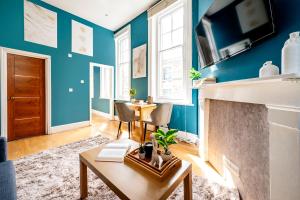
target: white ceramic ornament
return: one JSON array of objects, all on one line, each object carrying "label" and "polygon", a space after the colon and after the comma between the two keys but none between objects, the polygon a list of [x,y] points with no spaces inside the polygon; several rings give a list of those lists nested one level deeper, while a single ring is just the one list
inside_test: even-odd
[{"label": "white ceramic ornament", "polygon": [[268,62],[264,63],[264,65],[260,68],[259,75],[260,78],[267,77],[276,76],[274,75],[279,75],[279,68],[271,63],[273,62],[271,61],[266,61]]},{"label": "white ceramic ornament", "polygon": [[300,32],[295,32],[290,34],[290,37],[286,42],[282,50],[282,74],[290,74],[294,73],[300,75]]}]

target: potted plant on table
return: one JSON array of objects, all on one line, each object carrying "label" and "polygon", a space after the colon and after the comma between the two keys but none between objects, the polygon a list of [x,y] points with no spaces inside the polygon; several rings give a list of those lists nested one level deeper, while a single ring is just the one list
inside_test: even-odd
[{"label": "potted plant on table", "polygon": [[135,88],[131,88],[129,92],[130,98],[132,103],[136,102],[135,101],[135,97],[137,93],[137,90]]},{"label": "potted plant on table", "polygon": [[154,133],[155,138],[157,142],[164,150],[165,151],[161,152],[161,156],[163,160],[165,162],[171,159],[172,158],[172,154],[169,148],[169,146],[173,144],[177,144],[177,141],[176,143],[175,139],[177,136],[177,134],[178,130],[174,129],[169,130],[166,132],[160,129],[158,129],[156,133]]},{"label": "potted plant on table", "polygon": [[200,83],[201,85],[201,81],[200,79],[202,75],[199,71],[195,70],[195,68],[192,68],[190,71],[190,78],[193,82],[193,87],[198,87],[199,85]]}]

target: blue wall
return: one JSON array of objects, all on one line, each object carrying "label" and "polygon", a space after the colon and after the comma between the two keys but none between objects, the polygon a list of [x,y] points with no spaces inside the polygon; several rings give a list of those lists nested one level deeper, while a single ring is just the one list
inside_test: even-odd
[{"label": "blue wall", "polygon": [[[174,105],[170,127],[174,128],[192,133],[197,134],[198,130],[197,115],[198,106],[197,97],[197,92],[196,89],[193,93],[192,102],[195,105],[191,106]],[[148,25],[147,12],[145,12],[140,15],[127,24],[131,24],[131,48],[133,49],[143,44],[148,44]],[[148,78],[140,78],[138,79],[132,79],[132,88],[137,88],[137,94],[136,99],[146,99],[148,95]],[[193,0],[193,25],[196,25],[198,21],[198,0]],[[193,66],[198,66],[198,60],[196,44],[194,39],[195,37],[193,34]]]},{"label": "blue wall", "polygon": [[[51,72],[52,78],[52,126],[65,124],[89,120],[89,62],[94,62],[114,66],[115,61],[114,52],[114,37],[113,32],[77,17],[47,4],[39,0],[33,0],[37,4],[58,13],[58,48],[53,48],[24,41],[24,21],[23,17],[24,13],[23,4],[23,0],[0,0],[0,23],[1,27],[0,34],[0,46],[44,54],[51,56],[52,60]],[[73,19],[89,26],[94,29],[94,56],[91,57],[74,53],[72,58],[68,58],[68,53],[71,53],[71,20]],[[68,92],[69,87],[75,88],[73,93]],[[85,84],[80,84],[80,80],[85,80]]]},{"label": "blue wall", "polygon": [[100,99],[100,88],[101,90],[100,82],[101,76],[100,78],[101,73],[101,69],[98,67],[94,67],[94,97],[92,100],[92,109],[102,112],[107,113],[111,112],[110,111],[109,105],[110,107],[110,101],[106,99]]},{"label": "blue wall", "polygon": [[[285,41],[289,38],[289,33],[300,30],[300,25],[299,21],[300,17],[300,12],[297,10],[300,6],[300,1],[298,0],[291,1],[279,0],[273,0],[273,6],[275,18],[275,23],[277,34],[253,48],[247,51],[221,63],[211,67],[202,70],[204,76],[208,76],[212,75],[216,77],[218,82],[220,82],[250,78],[258,77],[260,68],[265,61],[271,60],[276,65],[280,67],[281,63],[281,50]],[[207,9],[211,4],[214,0],[205,0],[199,4],[199,16],[202,16]]]},{"label": "blue wall", "polygon": [[[130,22],[131,26],[131,48],[133,49],[146,43],[148,48],[148,23],[144,23],[147,22],[147,12],[144,12],[139,16],[132,21]],[[146,78],[140,78],[136,79],[132,79],[131,83],[131,87],[137,89],[137,92],[136,99],[142,99],[146,100],[148,95],[148,79]],[[148,75],[148,60],[147,62],[147,77]],[[133,61],[132,58],[131,61]]]}]

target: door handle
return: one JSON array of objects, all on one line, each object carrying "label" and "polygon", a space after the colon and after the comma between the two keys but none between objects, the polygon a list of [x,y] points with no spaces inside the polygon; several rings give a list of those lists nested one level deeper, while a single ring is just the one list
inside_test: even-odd
[{"label": "door handle", "polygon": [[10,100],[15,100],[16,98],[17,97],[12,97],[14,96],[10,97]]}]

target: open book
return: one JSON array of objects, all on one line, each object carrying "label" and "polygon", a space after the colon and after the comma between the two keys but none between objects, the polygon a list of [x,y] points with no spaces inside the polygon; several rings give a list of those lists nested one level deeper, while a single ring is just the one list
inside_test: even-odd
[{"label": "open book", "polygon": [[99,153],[96,158],[96,161],[109,162],[123,162],[126,155],[131,146],[129,145],[131,144],[123,143],[110,143],[106,145],[103,148]]}]

